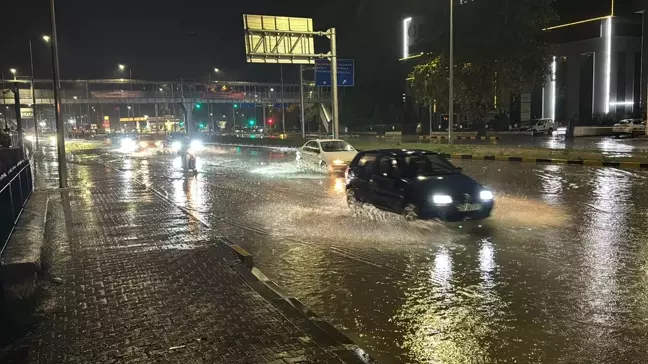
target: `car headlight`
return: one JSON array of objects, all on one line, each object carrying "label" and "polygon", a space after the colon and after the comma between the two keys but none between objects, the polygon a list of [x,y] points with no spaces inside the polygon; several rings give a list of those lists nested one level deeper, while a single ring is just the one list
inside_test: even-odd
[{"label": "car headlight", "polygon": [[161,147],[163,143],[163,142],[158,140],[158,141],[155,142],[155,146],[157,147]]},{"label": "car headlight", "polygon": [[121,142],[121,146],[127,147],[125,146],[131,146],[133,144],[133,140],[129,138],[122,138],[120,144]]},{"label": "car headlight", "polygon": [[481,191],[480,192],[480,199],[483,201],[489,201],[493,200],[494,196],[492,192],[488,190],[483,190]]},{"label": "car headlight", "polygon": [[182,147],[182,143],[179,141],[175,141],[171,144],[171,148],[175,151],[179,151]]},{"label": "car headlight", "polygon": [[200,150],[203,148],[203,143],[199,140],[192,140],[190,143],[190,147],[195,151]]},{"label": "car headlight", "polygon": [[453,200],[451,196],[443,194],[434,194],[432,198],[434,204],[439,205],[447,205],[452,204]]},{"label": "car headlight", "polygon": [[139,142],[139,147],[142,148],[146,148],[148,144],[146,142],[142,141]]},{"label": "car headlight", "polygon": [[339,166],[340,165],[344,165],[345,163],[344,161],[337,159],[333,161],[332,164],[335,165]]}]

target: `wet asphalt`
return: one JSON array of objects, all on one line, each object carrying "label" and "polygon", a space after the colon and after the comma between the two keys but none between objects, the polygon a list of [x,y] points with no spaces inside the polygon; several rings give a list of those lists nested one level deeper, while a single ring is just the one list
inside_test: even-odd
[{"label": "wet asphalt", "polygon": [[124,172],[124,179],[147,184],[210,225],[217,236],[224,236],[253,253],[255,263],[268,277],[356,341],[371,354],[386,363],[645,363],[648,359],[648,171],[595,167],[485,161],[455,161],[468,174],[496,191],[496,207],[492,218],[476,223],[408,222],[398,216],[369,207],[354,212],[345,205],[343,176],[327,176],[295,164],[293,153],[249,148],[214,147],[198,156],[198,175],[183,174],[178,156],[106,152],[98,158]]}]

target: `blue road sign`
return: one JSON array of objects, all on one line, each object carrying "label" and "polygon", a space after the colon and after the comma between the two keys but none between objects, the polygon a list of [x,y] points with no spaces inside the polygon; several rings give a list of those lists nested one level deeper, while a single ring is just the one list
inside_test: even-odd
[{"label": "blue road sign", "polygon": [[[282,108],[282,103],[274,103],[273,106],[273,108],[280,108],[278,109]],[[283,106],[285,108],[287,108],[291,105],[288,103],[284,103]]]},{"label": "blue road sign", "polygon": [[[338,59],[337,61],[338,87],[347,87],[354,86],[354,60],[346,59]],[[315,67],[315,82],[316,86],[331,86],[331,69],[330,60],[326,59],[316,60]]]},{"label": "blue road sign", "polygon": [[256,104],[254,103],[241,103],[240,106],[242,108],[256,108]]}]

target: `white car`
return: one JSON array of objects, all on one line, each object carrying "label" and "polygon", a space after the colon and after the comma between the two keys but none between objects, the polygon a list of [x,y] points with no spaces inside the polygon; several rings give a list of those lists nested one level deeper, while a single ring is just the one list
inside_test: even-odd
[{"label": "white car", "polygon": [[356,149],[345,141],[337,139],[317,139],[306,142],[297,152],[297,161],[309,165],[315,166],[326,172],[340,172],[345,171],[347,167],[357,154]]},{"label": "white car", "polygon": [[528,130],[532,132],[533,135],[541,134],[545,134],[552,135],[554,130],[556,130],[556,126],[553,120],[549,119],[538,119],[536,120],[532,120],[532,123]]},{"label": "white car", "polygon": [[642,135],[646,134],[646,121],[639,119],[624,119],[613,125],[612,132],[614,136],[619,137],[623,135],[633,136]]}]

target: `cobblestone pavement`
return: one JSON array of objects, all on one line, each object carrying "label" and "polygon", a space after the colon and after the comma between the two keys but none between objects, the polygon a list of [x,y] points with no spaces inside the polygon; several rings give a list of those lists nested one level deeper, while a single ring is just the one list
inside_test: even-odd
[{"label": "cobblestone pavement", "polygon": [[96,165],[72,165],[70,169],[71,190],[53,193],[50,202],[50,220],[54,247],[52,272],[64,280],[62,285],[55,287],[42,321],[27,335],[18,339],[8,348],[0,349],[0,362],[57,363],[138,363],[161,362],[186,363],[338,363],[343,361],[335,352],[339,347],[323,345],[304,330],[302,322],[286,315],[254,290],[235,269],[240,263],[228,247],[213,240],[215,233],[133,181],[128,174]]}]

